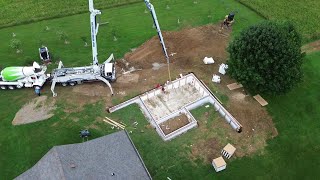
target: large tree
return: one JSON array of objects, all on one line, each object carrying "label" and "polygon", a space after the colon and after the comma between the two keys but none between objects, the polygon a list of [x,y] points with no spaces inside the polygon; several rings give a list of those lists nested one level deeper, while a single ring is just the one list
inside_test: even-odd
[{"label": "large tree", "polygon": [[240,83],[251,93],[280,94],[288,92],[293,87],[302,80],[302,68],[301,70],[303,55],[301,52],[301,37],[300,35],[292,24],[288,22],[280,22],[266,21],[250,27],[244,30],[229,44],[228,51],[230,55],[228,62],[228,72],[232,78],[236,79]]}]

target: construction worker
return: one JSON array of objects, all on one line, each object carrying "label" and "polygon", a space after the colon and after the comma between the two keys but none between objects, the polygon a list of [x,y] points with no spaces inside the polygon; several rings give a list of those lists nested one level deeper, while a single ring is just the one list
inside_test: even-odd
[{"label": "construction worker", "polygon": [[35,91],[36,95],[40,96],[41,94],[41,88],[39,86],[35,86]]},{"label": "construction worker", "polygon": [[223,26],[226,26],[228,28],[234,23],[234,19],[235,13],[232,12],[230,13],[227,15],[226,15],[224,20],[221,24],[221,26],[219,32],[221,32],[223,28]]}]

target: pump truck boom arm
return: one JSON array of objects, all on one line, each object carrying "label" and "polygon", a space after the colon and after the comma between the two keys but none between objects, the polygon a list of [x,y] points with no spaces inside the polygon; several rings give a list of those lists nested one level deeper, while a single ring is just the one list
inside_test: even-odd
[{"label": "pump truck boom arm", "polygon": [[150,2],[149,0],[144,0],[144,1],[152,16],[154,24],[158,33],[158,36],[160,40],[161,45],[167,61],[168,64],[169,62],[169,58],[166,48],[163,38],[160,27],[156,14],[154,7]]},{"label": "pump truck boom arm", "polygon": [[154,7],[150,2],[150,0],[144,0],[144,1],[152,16],[154,24],[156,28],[160,42],[162,46],[163,52],[165,56],[167,63],[168,69],[169,79],[171,82],[170,67],[169,68],[170,61],[165,44],[161,31],[159,23],[157,17]]},{"label": "pump truck boom arm", "polygon": [[101,14],[100,10],[94,9],[93,0],[89,0],[90,22],[91,29],[92,53],[92,61],[93,59],[92,65],[88,66],[76,67],[67,68],[62,66],[64,65],[60,61],[58,68],[54,70],[51,77],[53,77],[52,80],[51,90],[53,94],[53,96],[57,96],[57,92],[56,94],[54,90],[57,82],[63,86],[69,85],[73,86],[77,84],[81,84],[82,82],[93,81],[102,81],[109,87],[113,96],[113,91],[110,82],[114,82],[116,79],[116,72],[115,66],[113,62],[110,62],[115,59],[112,53],[109,58],[103,63],[99,64],[98,60],[97,43],[97,36],[99,25],[96,20],[96,16]]},{"label": "pump truck boom arm", "polygon": [[101,14],[100,10],[94,9],[93,0],[89,0],[89,7],[90,15],[91,33],[92,47],[93,65],[98,65],[98,60],[97,41],[96,43],[97,39],[96,36],[97,36],[99,25],[96,20],[96,16]]}]

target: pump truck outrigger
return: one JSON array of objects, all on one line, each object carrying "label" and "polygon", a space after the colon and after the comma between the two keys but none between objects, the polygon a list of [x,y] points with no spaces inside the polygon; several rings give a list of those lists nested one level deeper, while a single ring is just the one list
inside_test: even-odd
[{"label": "pump truck outrigger", "polygon": [[58,95],[54,91],[56,83],[60,83],[63,86],[71,85],[72,86],[79,84],[86,81],[94,81],[98,80],[102,81],[107,84],[111,91],[113,96],[113,91],[110,82],[114,82],[116,79],[116,72],[114,63],[111,61],[114,61],[114,57],[112,53],[109,58],[102,64],[98,64],[97,39],[96,37],[99,29],[99,24],[96,20],[96,16],[101,14],[100,10],[94,9],[93,0],[89,0],[90,21],[91,29],[92,53],[93,62],[91,66],[77,67],[65,68],[60,60],[58,68],[54,70],[51,76],[52,78],[51,90],[54,97]]}]

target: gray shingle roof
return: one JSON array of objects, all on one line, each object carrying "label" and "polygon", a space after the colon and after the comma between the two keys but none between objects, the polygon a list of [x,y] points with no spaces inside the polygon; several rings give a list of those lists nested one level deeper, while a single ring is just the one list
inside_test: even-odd
[{"label": "gray shingle roof", "polygon": [[131,180],[138,180],[151,179],[151,177],[134,145],[126,131],[121,131],[82,143],[66,145],[56,146],[49,150],[46,155],[41,158],[34,166],[16,178],[17,180],[27,179],[31,179],[35,180],[40,179],[50,180],[61,179],[91,179],[118,180],[122,179]]}]

